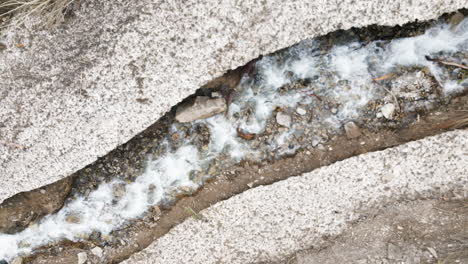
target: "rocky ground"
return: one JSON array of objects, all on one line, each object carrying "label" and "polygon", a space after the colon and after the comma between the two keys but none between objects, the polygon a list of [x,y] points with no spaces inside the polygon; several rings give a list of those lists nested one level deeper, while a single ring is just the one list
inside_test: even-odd
[{"label": "rocky ground", "polygon": [[[190,180],[198,184],[204,184],[203,189],[185,188],[169,190],[161,203],[152,207],[143,217],[130,221],[108,235],[97,232],[83,234],[79,242],[63,241],[46,245],[36,251],[34,255],[21,259],[27,263],[80,263],[86,258],[89,263],[111,263],[122,260],[164,234],[174,225],[190,216],[203,220],[198,211],[214,203],[259,185],[272,183],[354,155],[385,148],[466,124],[467,96],[462,94],[446,97],[438,83],[426,67],[401,67],[390,76],[376,76],[373,88],[378,89],[379,99],[369,100],[359,113],[359,117],[331,124],[327,120],[336,120],[345,106],[321,86],[330,83],[334,89],[347,91],[349,83],[341,81],[335,83],[331,76],[323,74],[306,78],[285,77],[291,80],[278,91],[280,95],[301,94],[309,99],[307,104],[298,104],[293,107],[277,107],[265,123],[265,129],[258,134],[240,127],[233,128],[238,140],[254,154],[243,157],[241,162],[231,155],[232,149],[224,151],[190,174]],[[255,84],[259,74],[253,62],[203,87],[145,131],[99,160],[60,182],[32,192],[18,195],[5,201],[0,207],[0,230],[7,233],[15,233],[29,226],[34,226],[44,215],[55,211],[78,197],[87,197],[103,183],[118,179],[123,183],[113,185],[112,193],[116,202],[127,193],[126,184],[133,182],[144,173],[148,160],[154,160],[189,143],[205,156],[210,157],[211,130],[208,122],[187,122],[197,118],[184,114],[184,108],[194,114],[194,105],[198,110],[198,118],[224,112],[243,99],[244,83]],[[356,40],[366,44],[378,40],[386,41],[398,37],[407,37],[419,35],[436,22],[414,23],[401,27],[372,27],[335,32],[319,38],[319,53],[327,53],[335,43],[348,43]],[[468,71],[452,65],[445,65],[443,69],[449,72],[450,78],[463,81]],[[254,111],[248,105],[240,111],[232,115],[234,122],[249,119]],[[280,51],[271,56],[280,61],[292,55],[286,51]],[[468,59],[465,51],[453,55],[452,59],[463,62]],[[71,214],[65,219],[70,223],[80,223],[80,216]],[[44,196],[55,202],[49,203],[44,207]],[[450,22],[454,15],[440,18]],[[11,210],[19,206],[25,211]],[[240,80],[247,75],[250,81]],[[300,259],[299,255],[290,261]]]},{"label": "rocky ground", "polygon": [[277,263],[311,264],[316,263],[443,263],[468,263],[468,200],[451,200],[446,197],[439,200],[404,201],[394,204],[390,204],[380,211],[370,211],[365,219],[359,221],[338,237],[330,238],[328,243],[322,247],[302,251]]}]

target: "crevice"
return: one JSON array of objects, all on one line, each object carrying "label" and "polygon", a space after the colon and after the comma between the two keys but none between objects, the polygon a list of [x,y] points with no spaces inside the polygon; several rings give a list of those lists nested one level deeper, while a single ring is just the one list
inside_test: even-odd
[{"label": "crevice", "polygon": [[[169,231],[173,226],[213,204],[260,185],[268,185],[353,156],[394,146],[449,130],[467,118],[468,100],[465,88],[446,97],[441,85],[453,81],[439,78],[448,72],[463,86],[466,79],[466,71],[437,66],[436,75],[426,66],[403,66],[394,68],[396,78],[382,79],[378,75],[370,85],[377,98],[371,98],[356,110],[348,98],[340,101],[319,83],[323,82],[347,91],[352,84],[343,78],[335,82],[334,76],[322,81],[319,73],[304,77],[299,68],[296,72],[282,69],[279,74],[280,84],[277,93],[291,98],[274,106],[269,116],[254,124],[261,127],[243,126],[242,119],[251,120],[255,115],[254,104],[232,115],[234,105],[247,99],[245,91],[253,87],[253,96],[271,96],[271,91],[261,91],[262,83],[266,82],[268,67],[277,68],[292,61],[299,61],[305,56],[319,58],[328,63],[327,53],[340,54],[334,47],[341,46],[346,48],[344,55],[366,49],[371,45],[382,49],[394,39],[420,36],[428,29],[448,20],[452,14],[446,14],[437,20],[425,22],[417,22],[395,27],[371,26],[365,28],[334,32],[315,39],[313,43],[309,40],[252,61],[246,65],[233,70],[203,86],[147,129],[87,167],[60,181],[30,192],[18,194],[4,201],[0,208],[0,232],[13,234],[35,225],[40,225],[43,217],[79,199],[85,199],[104,186],[110,187],[114,206],[127,193],[126,186],[137,181],[156,160],[175,154],[187,144],[192,147],[188,152],[202,153],[207,162],[191,170],[189,179],[197,184],[196,188],[170,188],[164,191],[161,200],[151,205],[145,213],[118,224],[116,229],[108,233],[95,230],[91,233],[83,232],[75,242],[64,239],[50,242],[36,249],[32,255],[24,257],[25,263],[64,263],[64,258],[74,259],[77,253],[97,246],[105,250],[102,258],[88,255],[90,263],[117,263],[129,257]],[[177,111],[182,105],[190,105],[199,96],[211,98],[222,98],[230,108],[216,120],[180,123],[175,120]],[[220,150],[212,158],[214,137],[213,122],[223,122],[231,117],[240,122],[225,133],[237,132],[235,142]],[[80,211],[76,216],[71,211],[62,213],[68,224],[80,224]],[[392,110],[392,116],[383,116],[383,106],[397,104],[401,109]],[[466,50],[453,54],[457,59],[466,55]],[[160,187],[147,186],[149,194]],[[281,122],[277,116],[285,114],[286,120]],[[351,123],[351,132],[342,126]],[[398,92],[397,97],[388,92]],[[175,179],[174,184],[184,180]],[[459,10],[466,15],[468,10]],[[239,158],[233,155],[240,151]],[[348,97],[359,95],[350,93]],[[331,74],[327,69],[324,75]]]}]

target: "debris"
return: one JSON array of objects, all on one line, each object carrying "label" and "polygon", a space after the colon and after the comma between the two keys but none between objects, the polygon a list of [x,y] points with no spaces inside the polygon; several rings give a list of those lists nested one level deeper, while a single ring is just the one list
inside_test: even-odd
[{"label": "debris", "polygon": [[382,106],[381,111],[383,116],[387,119],[393,119],[395,108],[395,106],[393,104],[389,103]]},{"label": "debris", "polygon": [[87,254],[85,252],[81,252],[77,254],[78,260],[78,264],[83,264],[87,262]]},{"label": "debris", "polygon": [[94,247],[91,251],[93,255],[97,256],[97,257],[101,258],[103,254],[103,252],[102,248],[98,247]]},{"label": "debris", "polygon": [[449,61],[445,61],[437,58],[432,58],[428,56],[425,56],[426,60],[436,62],[442,64],[456,67],[461,68],[467,70],[468,70],[468,66],[462,65],[464,64],[460,64],[453,62]]},{"label": "debris", "polygon": [[347,122],[344,126],[345,131],[348,139],[351,139],[359,137],[361,134],[360,128],[355,123],[351,121],[352,122]]},{"label": "debris", "polygon": [[391,73],[387,74],[377,78],[374,78],[373,81],[379,81],[388,79],[394,77],[395,75],[394,73]]},{"label": "debris", "polygon": [[195,98],[192,104],[183,104],[177,107],[175,119],[180,122],[184,123],[185,122],[189,122],[200,119],[204,119],[226,111],[227,107],[225,100],[222,98],[212,98],[205,96],[199,96]]},{"label": "debris", "polygon": [[241,138],[245,140],[253,140],[255,138],[256,134],[244,132],[242,129],[238,128],[237,131],[237,135]]},{"label": "debris", "polygon": [[291,125],[291,121],[292,121],[290,116],[282,112],[278,112],[276,116],[276,120],[278,124],[282,126],[287,127],[289,128]]}]

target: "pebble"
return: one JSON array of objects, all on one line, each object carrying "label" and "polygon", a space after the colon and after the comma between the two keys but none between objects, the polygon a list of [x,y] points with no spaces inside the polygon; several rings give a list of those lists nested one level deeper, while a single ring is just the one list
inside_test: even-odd
[{"label": "pebble", "polygon": [[80,223],[80,218],[76,215],[71,214],[71,215],[66,216],[65,221],[68,223],[76,224]]},{"label": "pebble", "polygon": [[78,264],[83,264],[87,262],[87,254],[85,252],[81,252],[77,254],[78,260]]},{"label": "pebble", "polygon": [[94,247],[91,251],[93,255],[97,256],[97,257],[101,258],[103,254],[103,252],[102,248],[98,247]]},{"label": "pebble", "polygon": [[114,199],[119,199],[123,197],[125,195],[126,191],[126,187],[124,183],[117,183],[112,185],[112,192]]},{"label": "pebble", "polygon": [[298,107],[296,110],[296,112],[300,115],[304,115],[308,112],[306,110],[301,107]]},{"label": "pebble", "polygon": [[348,139],[352,139],[361,136],[361,132],[360,129],[355,123],[351,121],[352,122],[347,122],[344,126],[345,131]]},{"label": "pebble", "polygon": [[382,106],[381,111],[383,116],[387,119],[393,119],[395,108],[395,106],[393,104],[389,103]]},{"label": "pebble", "polygon": [[334,115],[335,114],[338,112],[337,108],[332,108],[331,111]]},{"label": "pebble", "polygon": [[280,113],[277,113],[276,118],[277,123],[282,126],[287,127],[289,128],[291,125],[291,117],[288,115],[282,112],[278,112]]}]

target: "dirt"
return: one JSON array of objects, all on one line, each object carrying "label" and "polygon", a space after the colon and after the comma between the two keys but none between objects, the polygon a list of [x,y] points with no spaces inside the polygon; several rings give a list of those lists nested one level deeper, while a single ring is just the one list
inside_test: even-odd
[{"label": "dirt", "polygon": [[62,207],[71,190],[73,179],[72,177],[68,177],[57,182],[32,191],[18,194],[4,201],[0,206],[0,233],[15,233],[21,231],[31,223],[40,219],[45,215],[53,213]]},{"label": "dirt", "polygon": [[380,211],[371,210],[366,213],[363,218],[355,223],[338,237],[329,238],[326,245],[298,252],[282,261],[275,263],[301,264],[326,263],[410,263],[468,263],[468,199],[451,199],[447,196],[439,199],[408,201],[390,204]]}]

